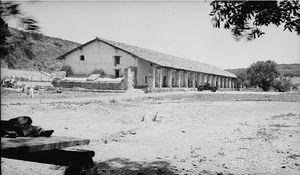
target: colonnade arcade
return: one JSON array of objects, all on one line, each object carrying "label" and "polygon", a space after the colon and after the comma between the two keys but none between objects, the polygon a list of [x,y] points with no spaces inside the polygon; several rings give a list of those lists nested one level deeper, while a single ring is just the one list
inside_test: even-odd
[{"label": "colonnade arcade", "polygon": [[149,69],[148,80],[148,86],[151,88],[161,88],[165,87],[170,88],[176,87],[177,88],[195,88],[199,86],[199,85],[203,85],[206,82],[210,83],[213,86],[219,88],[234,88],[235,86],[235,79],[233,78],[205,73],[187,71],[183,70],[177,70],[166,68],[151,68]]}]

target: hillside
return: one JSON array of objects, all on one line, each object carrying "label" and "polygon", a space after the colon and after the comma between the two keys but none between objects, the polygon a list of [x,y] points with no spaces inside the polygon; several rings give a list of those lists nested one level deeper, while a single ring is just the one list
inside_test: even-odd
[{"label": "hillside", "polygon": [[[300,64],[278,64],[278,68],[280,72],[283,76],[290,77],[300,77]],[[227,71],[228,71],[236,75],[237,75],[237,73],[241,71],[247,69],[245,68],[238,68],[234,69],[227,69]]]},{"label": "hillside", "polygon": [[12,36],[7,39],[10,44],[10,49],[9,53],[5,58],[1,58],[1,67],[4,68],[16,69],[29,70],[40,70],[48,72],[55,71],[59,70],[63,64],[58,60],[56,60],[57,57],[67,52],[80,45],[81,44],[70,41],[60,39],[43,35],[44,34],[26,32],[11,28],[10,27],[10,32]]}]

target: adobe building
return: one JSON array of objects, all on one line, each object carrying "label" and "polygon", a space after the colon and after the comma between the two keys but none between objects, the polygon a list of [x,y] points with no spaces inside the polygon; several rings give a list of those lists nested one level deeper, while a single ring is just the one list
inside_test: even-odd
[{"label": "adobe building", "polygon": [[236,76],[215,66],[185,59],[146,49],[122,43],[99,38],[96,38],[66,53],[58,58],[63,60],[63,64],[70,67],[74,75],[84,75],[88,76],[96,70],[101,70],[105,72],[105,74],[116,78],[123,77],[128,67],[134,73],[134,87],[139,88],[147,87],[152,88],[194,88],[208,81],[213,86],[220,88],[234,88],[235,84]]}]

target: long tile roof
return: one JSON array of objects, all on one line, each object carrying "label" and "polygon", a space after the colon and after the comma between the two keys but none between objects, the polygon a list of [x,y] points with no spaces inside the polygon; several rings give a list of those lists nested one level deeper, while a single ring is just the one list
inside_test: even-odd
[{"label": "long tile roof", "polygon": [[101,41],[108,44],[112,46],[120,49],[130,54],[135,55],[135,56],[156,64],[164,67],[168,67],[178,69],[211,74],[224,76],[227,77],[231,77],[235,78],[237,77],[233,74],[217,67],[209,64],[199,62],[181,58],[174,56],[155,51],[135,46],[130,45],[123,43],[109,40],[100,38],[97,37],[97,38],[86,43],[76,48],[58,58],[62,58],[64,57],[75,50],[88,44],[94,41]]}]

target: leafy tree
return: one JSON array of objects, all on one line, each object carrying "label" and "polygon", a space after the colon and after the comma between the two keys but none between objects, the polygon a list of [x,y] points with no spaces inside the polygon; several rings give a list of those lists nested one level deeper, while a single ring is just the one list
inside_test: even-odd
[{"label": "leafy tree", "polygon": [[9,44],[6,39],[10,36],[10,33],[6,21],[12,18],[15,18],[25,31],[36,32],[40,31],[39,30],[39,26],[37,25],[37,21],[32,18],[33,17],[28,17],[23,15],[20,10],[20,6],[18,3],[11,1],[4,1],[0,0],[0,58],[2,58],[6,55],[8,54]]},{"label": "leafy tree", "polygon": [[246,71],[245,69],[243,69],[239,70],[236,74],[237,78],[237,82],[235,83],[237,83],[237,87],[241,87],[239,86],[245,87],[243,86],[248,87],[249,85],[249,83]]},{"label": "leafy tree", "polygon": [[265,91],[268,91],[272,85],[273,82],[280,74],[277,67],[277,64],[273,61],[267,60],[269,61],[259,61],[250,65],[246,70],[248,79],[249,80],[251,85],[253,85],[257,86],[261,88]]},{"label": "leafy tree", "polygon": [[246,37],[247,40],[251,40],[261,36],[265,33],[261,29],[262,26],[268,26],[271,24],[277,25],[275,26],[283,25],[285,30],[287,29],[292,32],[297,32],[298,36],[300,33],[300,7],[299,0],[283,0],[279,2],[275,0],[269,1],[255,1],[251,0],[245,1],[219,1],[215,0],[210,4],[213,8],[210,14],[212,17],[213,27],[220,28],[222,24],[225,29],[231,30],[232,33],[235,39],[239,40],[242,38]]},{"label": "leafy tree", "polygon": [[288,91],[292,86],[293,88],[293,85],[290,79],[284,78],[280,78],[282,79],[278,79],[274,80],[273,85],[274,88],[280,92],[283,92]]}]

